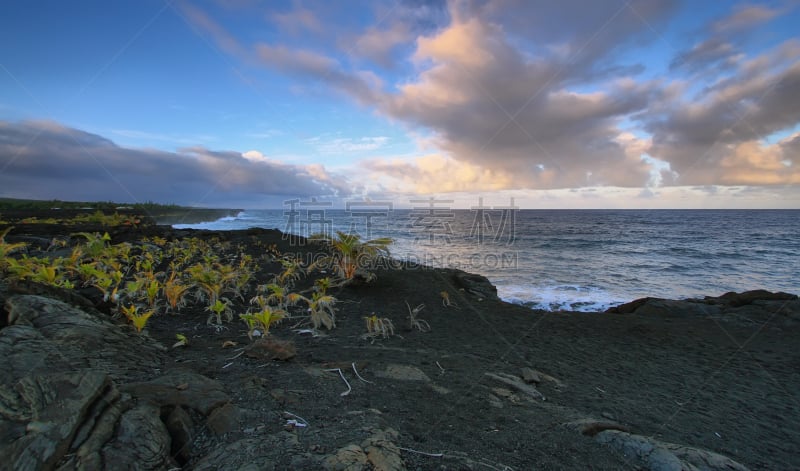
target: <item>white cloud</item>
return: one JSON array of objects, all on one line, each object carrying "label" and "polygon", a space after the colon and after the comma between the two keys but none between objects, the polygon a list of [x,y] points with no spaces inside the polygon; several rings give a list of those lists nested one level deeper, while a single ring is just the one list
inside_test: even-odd
[{"label": "white cloud", "polygon": [[383,147],[389,143],[389,138],[384,136],[376,136],[374,137],[348,138],[338,138],[326,140],[318,137],[310,139],[309,142],[313,144],[319,153],[326,154],[342,154],[364,152],[377,150]]},{"label": "white cloud", "polygon": [[[768,145],[769,137],[800,124],[800,43],[790,40],[766,50],[746,48],[749,35],[787,11],[759,5],[736,7],[725,16],[711,20],[701,35],[671,60],[671,75],[652,81],[640,77],[644,64],[621,62],[621,52],[657,39],[658,26],[667,22],[678,7],[672,0],[645,0],[634,2],[565,0],[560,2],[509,0],[488,0],[484,2],[451,1],[441,13],[424,13],[435,20],[419,28],[414,22],[375,24],[353,40],[352,52],[375,63],[388,53],[395,64],[400,50],[414,71],[401,82],[391,84],[363,67],[363,61],[347,61],[311,47],[295,48],[279,44],[254,44],[253,55],[262,66],[298,78],[298,88],[312,82],[324,84],[414,132],[419,130],[434,147],[432,154],[409,160],[367,160],[364,166],[376,183],[395,190],[465,191],[471,185],[478,189],[549,189],[599,186],[645,188],[662,199],[666,185],[795,185],[798,178],[798,146],[795,140]],[[375,151],[385,142],[340,139],[315,144],[321,153]],[[414,11],[403,3],[400,11]],[[215,37],[226,38],[211,28]]]}]

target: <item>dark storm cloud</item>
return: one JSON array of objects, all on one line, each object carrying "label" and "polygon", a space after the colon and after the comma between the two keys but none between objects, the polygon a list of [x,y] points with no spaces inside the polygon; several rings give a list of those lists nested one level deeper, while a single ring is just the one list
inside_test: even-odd
[{"label": "dark storm cloud", "polygon": [[200,147],[187,148],[174,153],[154,150],[123,148],[100,136],[49,122],[0,122],[0,187],[4,196],[91,200],[139,201],[151,200],[189,204],[200,204],[209,200],[218,205],[231,201],[252,201],[254,205],[265,198],[348,193],[346,183],[330,175],[320,166],[289,165],[262,158],[248,158],[237,152],[213,151]]}]

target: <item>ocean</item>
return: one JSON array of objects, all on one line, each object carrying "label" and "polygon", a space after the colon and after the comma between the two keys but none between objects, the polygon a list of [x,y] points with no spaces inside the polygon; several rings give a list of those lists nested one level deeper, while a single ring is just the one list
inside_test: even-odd
[{"label": "ocean", "polygon": [[602,311],[612,306],[646,296],[681,299],[756,289],[800,293],[800,210],[522,210],[500,207],[452,210],[427,200],[419,209],[395,209],[386,204],[366,203],[336,210],[322,203],[302,206],[295,204],[283,210],[246,210],[235,216],[198,224],[173,224],[177,228],[236,230],[254,227],[273,228],[301,235],[338,230],[357,233],[364,238],[389,237],[395,239],[390,251],[393,257],[436,267],[450,267],[484,275],[496,286],[501,299],[536,309],[553,310]]}]

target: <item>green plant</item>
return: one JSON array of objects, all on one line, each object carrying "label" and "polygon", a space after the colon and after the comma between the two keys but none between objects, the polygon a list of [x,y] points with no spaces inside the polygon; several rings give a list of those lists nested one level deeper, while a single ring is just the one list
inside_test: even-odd
[{"label": "green plant", "polygon": [[209,305],[206,309],[211,312],[207,321],[207,324],[211,324],[212,319],[216,318],[216,323],[221,326],[222,322],[221,317],[224,312],[228,321],[232,320],[232,313],[227,299],[221,298],[216,300],[214,303]]},{"label": "green plant", "polygon": [[176,336],[177,342],[171,346],[173,348],[181,347],[185,347],[189,346],[189,340],[185,335],[178,333],[174,335]]},{"label": "green plant", "polygon": [[351,282],[360,272],[368,281],[374,277],[368,270],[377,258],[389,255],[389,246],[394,241],[389,238],[379,238],[366,241],[362,241],[359,235],[337,231],[335,236],[324,234],[313,235],[309,239],[325,243],[331,249],[332,253],[317,260],[309,269],[331,268],[344,285]]},{"label": "green plant", "polygon": [[280,285],[288,288],[292,287],[297,280],[299,280],[303,272],[303,267],[299,260],[287,257],[280,260],[280,262],[283,268],[283,271],[275,277],[274,284]]},{"label": "green plant", "polygon": [[171,273],[169,278],[163,283],[163,292],[167,302],[168,309],[176,310],[185,304],[185,297],[192,286],[184,284],[180,278],[176,278],[178,272],[174,270]]},{"label": "green plant", "polygon": [[334,306],[338,300],[334,297],[317,291],[313,293],[311,299],[296,293],[291,293],[286,297],[289,303],[294,304],[299,301],[307,302],[311,322],[314,329],[318,329],[324,325],[329,331],[335,327],[335,310]]},{"label": "green plant", "polygon": [[208,301],[209,305],[214,305],[224,292],[236,292],[231,284],[236,277],[236,272],[228,265],[216,263],[212,265],[197,264],[189,268],[188,271],[193,282],[200,290],[198,294],[201,299]]},{"label": "green plant", "polygon": [[321,293],[321,294],[325,294],[332,284],[332,280],[328,277],[323,277],[315,280],[314,284],[315,290]]},{"label": "green plant", "polygon": [[161,291],[161,285],[157,279],[152,279],[146,286],[144,290],[146,299],[149,307],[154,308],[160,291]]},{"label": "green plant", "polygon": [[0,234],[0,271],[4,271],[8,265],[7,257],[12,253],[22,248],[26,247],[27,244],[22,242],[14,243],[7,243],[5,240],[5,236],[15,227],[11,226],[3,230]]},{"label": "green plant", "polygon": [[272,305],[278,306],[285,309],[288,303],[286,289],[282,286],[278,284],[274,283],[269,283],[261,288],[269,294],[264,298],[266,303]]},{"label": "green plant", "polygon": [[150,317],[155,313],[151,310],[140,313],[138,305],[132,304],[128,307],[120,306],[120,310],[133,325],[138,332],[141,333]]},{"label": "green plant", "polygon": [[84,252],[90,257],[95,259],[101,257],[106,251],[108,247],[107,243],[112,239],[106,231],[102,236],[98,233],[79,232],[81,233],[72,234],[74,235],[83,237],[87,240],[83,247]]},{"label": "green plant", "polygon": [[269,306],[262,306],[260,311],[254,313],[240,314],[240,318],[248,325],[248,336],[252,341],[253,333],[257,330],[261,330],[262,335],[268,335],[271,326],[284,318],[286,314],[282,309],[274,309]]}]

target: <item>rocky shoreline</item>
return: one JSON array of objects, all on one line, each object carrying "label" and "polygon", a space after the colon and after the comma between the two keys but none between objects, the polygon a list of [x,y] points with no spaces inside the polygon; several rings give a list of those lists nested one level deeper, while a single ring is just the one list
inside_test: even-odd
[{"label": "rocky shoreline", "polygon": [[[800,440],[800,353],[796,348],[800,324],[800,302],[794,294],[754,291],[683,301],[647,298],[619,306],[604,314],[536,312],[498,300],[486,278],[453,270],[406,267],[378,270],[375,282],[338,290],[337,328],[315,332],[283,322],[266,338],[251,340],[242,321],[206,326],[206,312],[154,315],[143,335],[108,314],[102,302],[90,294],[32,283],[0,283],[0,301],[3,305],[0,354],[6,358],[0,394],[0,469],[337,469],[341,470],[464,469],[709,469],[713,470],[788,469],[800,466],[795,447]],[[111,229],[111,240],[138,242],[143,236],[179,240],[186,237],[217,238],[255,252],[288,243],[278,231],[205,232],[156,227]],[[33,225],[17,228],[6,240],[45,245],[54,237],[76,232],[76,228]],[[377,314],[394,322],[395,334],[386,338],[364,337],[364,317]],[[419,315],[430,328],[416,329],[409,323],[412,307],[425,304]],[[175,334],[185,335],[189,345],[176,347]],[[447,304],[440,293],[451,293]]]}]

